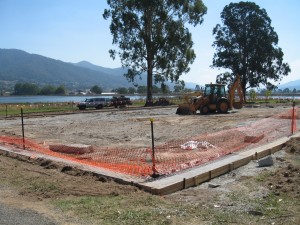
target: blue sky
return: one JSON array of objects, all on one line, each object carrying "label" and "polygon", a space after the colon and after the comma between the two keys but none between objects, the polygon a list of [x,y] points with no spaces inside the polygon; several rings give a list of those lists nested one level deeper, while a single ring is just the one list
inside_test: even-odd
[{"label": "blue sky", "polygon": [[[106,0],[0,0],[0,48],[9,49],[20,49],[32,53],[38,54],[67,62],[78,62],[84,60],[100,66],[113,68],[120,67],[121,63],[118,59],[113,60],[109,57],[108,50],[116,47],[112,45],[112,37],[109,30],[109,22],[103,19],[102,14],[105,8],[107,8]],[[300,28],[299,24],[300,18],[300,0],[254,0],[254,2],[266,10],[279,37],[279,42],[278,46],[281,47],[284,53],[284,61],[289,63],[292,71],[289,75],[282,80],[281,84],[295,80],[300,79]],[[204,0],[205,5],[208,7],[208,11],[204,18],[204,23],[196,28],[189,28],[193,35],[194,47],[197,57],[193,65],[191,65],[191,71],[180,78],[188,82],[192,82],[200,84],[214,82],[217,75],[224,71],[210,68],[215,50],[212,46],[214,39],[212,35],[212,29],[217,23],[221,23],[220,14],[224,7],[231,2],[238,2],[240,1],[218,0]]]}]

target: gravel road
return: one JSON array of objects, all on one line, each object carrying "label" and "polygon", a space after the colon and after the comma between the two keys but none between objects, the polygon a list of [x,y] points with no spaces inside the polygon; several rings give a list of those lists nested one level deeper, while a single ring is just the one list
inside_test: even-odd
[{"label": "gravel road", "polygon": [[0,225],[38,225],[36,224],[43,225],[56,225],[57,223],[46,217],[31,210],[24,209],[20,209],[16,208],[0,203]]}]

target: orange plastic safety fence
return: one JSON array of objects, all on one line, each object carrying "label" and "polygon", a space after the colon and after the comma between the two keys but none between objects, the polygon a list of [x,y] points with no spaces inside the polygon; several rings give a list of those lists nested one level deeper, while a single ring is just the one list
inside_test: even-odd
[{"label": "orange plastic safety fence", "polygon": [[[147,176],[151,174],[150,167],[146,164],[141,161],[133,160],[129,162],[122,162],[118,157],[118,151],[110,152],[110,157],[103,157],[104,160],[97,160],[97,157],[94,158],[93,156],[89,157],[85,156],[78,157],[78,155],[70,155],[64,154],[57,152],[52,151],[48,148],[34,142],[33,140],[25,139],[26,150],[36,151],[45,154],[55,157],[64,159],[72,161],[83,164],[89,165],[114,171],[132,175],[139,176]],[[23,145],[23,139],[19,137],[0,136],[0,142],[13,145],[21,149]],[[94,153],[95,155],[98,153]]]},{"label": "orange plastic safety fence", "polygon": [[293,134],[295,133],[297,129],[297,125],[296,121],[297,117],[297,108],[293,107],[291,114],[292,114],[292,120],[291,133]]},{"label": "orange plastic safety fence", "polygon": [[[296,132],[296,123],[299,121],[295,111],[289,110],[287,112],[257,121],[246,121],[238,127],[231,129],[208,134],[203,134],[183,140],[179,140],[155,147],[155,172],[162,174],[168,174],[172,173],[203,164],[234,152],[264,144],[277,139],[291,134],[291,120],[294,119],[292,126]],[[153,174],[152,152],[151,148],[143,149],[113,148],[93,147],[93,151],[80,154],[68,154],[52,151],[46,146],[37,143],[33,140],[25,139],[26,150],[37,152],[91,166],[140,177],[146,177]],[[0,142],[14,145],[20,149],[23,145],[23,139],[19,137],[0,136]]]}]

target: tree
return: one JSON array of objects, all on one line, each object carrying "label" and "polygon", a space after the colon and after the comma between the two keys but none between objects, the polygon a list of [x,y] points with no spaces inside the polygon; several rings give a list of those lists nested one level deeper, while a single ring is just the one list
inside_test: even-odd
[{"label": "tree", "polygon": [[57,95],[65,95],[66,93],[66,87],[65,89],[64,85],[60,85],[60,86],[56,88],[55,93]]},{"label": "tree", "polygon": [[135,94],[136,90],[134,87],[129,87],[128,89],[128,93],[131,94]]},{"label": "tree", "polygon": [[138,86],[137,89],[137,93],[142,94],[148,93],[147,92],[147,87],[145,86]]},{"label": "tree", "polygon": [[189,64],[193,63],[195,56],[191,34],[185,24],[188,23],[194,26],[203,23],[203,17],[207,10],[202,0],[126,0],[121,1],[111,0],[106,0],[111,9],[105,9],[103,16],[105,20],[111,18],[110,30],[113,36],[113,43],[119,47],[118,51],[114,50],[110,50],[110,56],[114,59],[118,53],[124,68],[129,68],[125,76],[130,82],[134,82],[135,77],[140,76],[143,72],[147,72],[147,102],[152,100],[153,81],[156,83],[164,83],[165,80],[177,81],[180,75],[189,71]]},{"label": "tree", "polygon": [[247,88],[259,87],[260,84],[267,85],[271,85],[271,82],[275,82],[282,79],[283,76],[287,76],[290,71],[290,67],[287,63],[283,63],[283,53],[281,48],[277,47],[278,41],[278,36],[271,25],[271,21],[266,11],[254,3],[250,2],[242,2],[238,3],[231,3],[223,8],[221,15],[223,25],[217,24],[213,31],[215,38],[213,45],[216,49],[213,59],[213,67],[220,67],[229,69],[233,72],[219,75],[218,79],[222,80],[226,83],[232,82],[237,73],[241,76],[241,83],[244,96]]},{"label": "tree", "polygon": [[289,88],[285,88],[283,91],[283,93],[290,93],[290,92]]},{"label": "tree", "polygon": [[255,90],[254,89],[250,89],[249,94],[251,101],[255,101],[257,97],[257,94]]},{"label": "tree", "polygon": [[154,85],[153,86],[152,93],[156,94],[161,92],[161,90],[158,86]]},{"label": "tree", "polygon": [[184,81],[179,81],[181,82],[177,82],[174,87],[174,92],[178,93],[179,92],[183,91],[185,87],[185,85]]},{"label": "tree", "polygon": [[37,85],[36,84],[28,83],[17,83],[14,88],[14,94],[17,95],[37,95],[39,93],[39,89]]},{"label": "tree", "polygon": [[45,86],[41,88],[40,93],[42,95],[51,95],[55,93],[56,88],[52,85],[45,85]]},{"label": "tree", "polygon": [[260,92],[259,91],[260,95],[265,95],[267,90],[267,89],[264,88],[259,90],[261,91]]},{"label": "tree", "polygon": [[161,90],[163,94],[167,94],[170,93],[170,89],[169,86],[164,83],[162,83],[161,86]]},{"label": "tree", "polygon": [[127,94],[128,93],[128,89],[125,87],[120,87],[116,89],[116,92],[119,94]]},{"label": "tree", "polygon": [[272,90],[267,89],[265,93],[266,100],[267,102],[272,94]]},{"label": "tree", "polygon": [[95,85],[89,90],[92,92],[96,94],[101,94],[102,92],[102,88],[97,85]]}]

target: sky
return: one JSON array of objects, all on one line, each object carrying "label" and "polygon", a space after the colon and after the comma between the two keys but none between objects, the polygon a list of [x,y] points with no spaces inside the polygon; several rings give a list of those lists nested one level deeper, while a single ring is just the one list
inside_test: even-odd
[{"label": "sky", "polygon": [[[5,49],[19,49],[27,52],[41,55],[66,62],[76,63],[85,60],[99,66],[111,68],[121,67],[121,63],[119,59],[113,60],[109,55],[108,50],[117,48],[112,43],[112,36],[109,29],[110,21],[103,19],[102,15],[105,8],[108,8],[106,0],[0,0],[0,48]],[[299,24],[300,18],[300,0],[253,0],[256,4],[265,9],[272,21],[272,25],[278,35],[279,39],[278,47],[282,48],[284,55],[284,61],[290,65],[291,73],[280,82],[281,84],[300,79],[300,28]],[[195,27],[189,27],[192,34],[194,45],[193,47],[197,57],[194,62],[190,67],[190,72],[179,77],[186,82],[192,82],[202,85],[206,83],[215,82],[216,76],[226,70],[214,68],[211,68],[213,56],[215,50],[212,46],[214,39],[212,31],[217,24],[221,24],[220,14],[225,6],[232,2],[240,2],[232,0],[202,0],[208,9],[203,22],[200,26]]]}]

